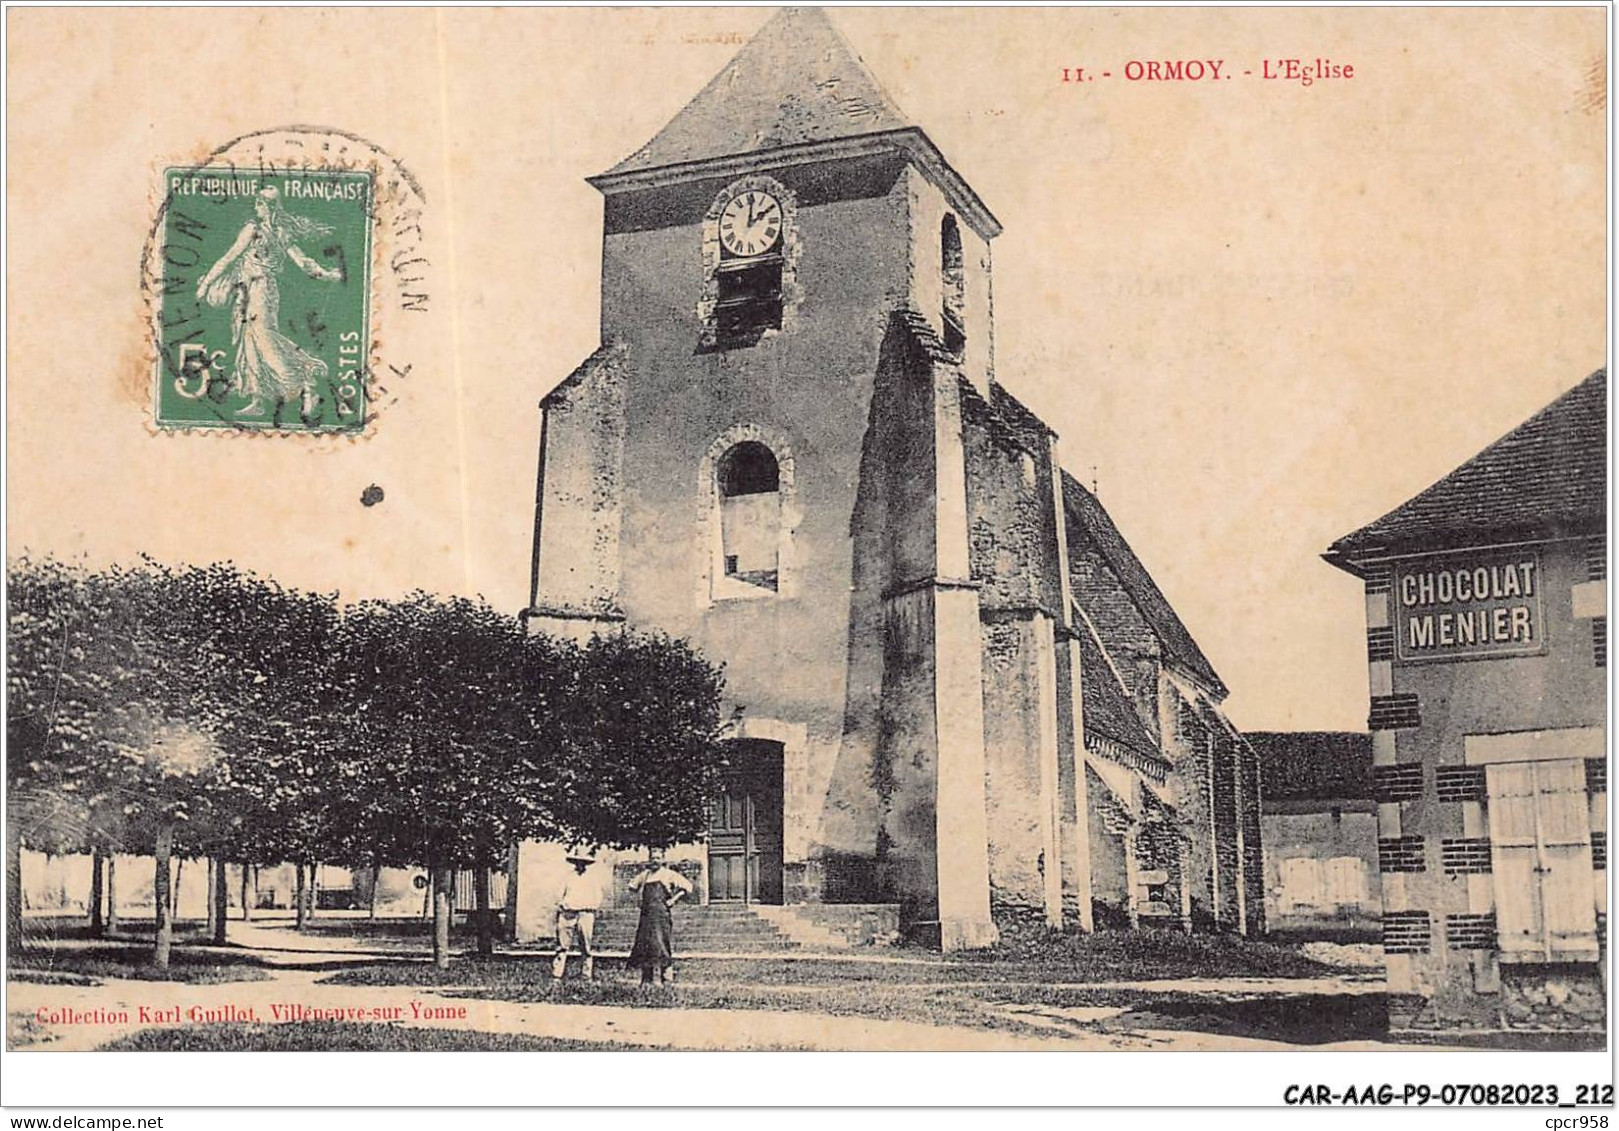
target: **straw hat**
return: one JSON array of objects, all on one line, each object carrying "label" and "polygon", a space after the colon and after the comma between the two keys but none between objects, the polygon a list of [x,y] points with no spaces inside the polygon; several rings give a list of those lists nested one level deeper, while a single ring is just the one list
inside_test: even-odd
[{"label": "straw hat", "polygon": [[579,863],[592,864],[596,862],[596,856],[593,850],[581,845],[576,845],[568,849],[566,859],[569,863]]}]

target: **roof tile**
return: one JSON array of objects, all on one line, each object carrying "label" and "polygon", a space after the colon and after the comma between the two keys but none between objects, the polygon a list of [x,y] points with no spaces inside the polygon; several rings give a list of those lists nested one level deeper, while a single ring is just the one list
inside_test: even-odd
[{"label": "roof tile", "polygon": [[1563,536],[1603,528],[1606,511],[1606,370],[1601,368],[1557,400],[1425,490],[1373,522],[1337,540],[1327,552],[1328,561],[1346,561],[1380,552],[1443,546],[1477,539],[1480,535]]},{"label": "roof tile", "polygon": [[641,148],[608,171],[612,175],[799,144],[834,140],[913,127],[823,12],[809,7],[781,9],[663,129]]},{"label": "roof tile", "polygon": [[1094,545],[1155,634],[1166,657],[1177,664],[1222,699],[1228,690],[1175,611],[1124,538],[1099,500],[1068,473],[1062,475],[1064,506],[1067,518]]}]

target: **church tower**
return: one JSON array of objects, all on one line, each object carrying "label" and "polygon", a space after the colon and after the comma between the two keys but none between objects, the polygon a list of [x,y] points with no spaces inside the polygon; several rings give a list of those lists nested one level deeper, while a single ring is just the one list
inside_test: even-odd
[{"label": "church tower", "polygon": [[[785,8],[648,144],[589,182],[605,196],[600,349],[544,398],[530,621],[535,630],[581,638],[624,625],[685,637],[726,670],[728,696],[740,711],[735,772],[703,850],[710,901],[898,904],[905,929],[954,949],[992,943],[989,813],[986,808],[985,625],[974,565],[963,413],[995,404],[989,252],[1000,224],[922,130],[905,118],[822,12]],[[1044,874],[1058,875],[1057,819],[1047,812],[1039,854]],[[1039,481],[1049,511],[1056,481],[1050,439],[1038,434]],[[1055,760],[1056,707],[1051,699],[1046,737]],[[1036,696],[1056,696],[1054,667]]]}]

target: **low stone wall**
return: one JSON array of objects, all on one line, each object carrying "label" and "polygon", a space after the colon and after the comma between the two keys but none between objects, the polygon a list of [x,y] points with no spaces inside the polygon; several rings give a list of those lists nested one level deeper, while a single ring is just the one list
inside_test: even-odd
[{"label": "low stone wall", "polygon": [[1606,1021],[1606,998],[1599,967],[1582,965],[1527,966],[1503,966],[1501,981],[1501,1015],[1505,1027],[1517,1030],[1562,1031],[1604,1030]]},{"label": "low stone wall", "polygon": [[1590,964],[1503,964],[1500,970],[1499,993],[1480,993],[1469,988],[1452,987],[1431,997],[1417,994],[1394,994],[1389,997],[1390,1033],[1429,1038],[1448,1032],[1459,1034],[1512,1031],[1550,1033],[1603,1032],[1606,1025],[1606,997],[1600,967]]}]

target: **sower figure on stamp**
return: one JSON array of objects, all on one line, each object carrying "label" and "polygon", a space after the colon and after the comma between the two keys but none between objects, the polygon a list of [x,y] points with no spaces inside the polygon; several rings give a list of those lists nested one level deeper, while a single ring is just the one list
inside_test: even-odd
[{"label": "sower figure on stamp", "polygon": [[649,866],[632,880],[630,886],[640,892],[640,917],[637,931],[628,964],[642,968],[642,985],[673,980],[672,906],[693,890],[691,883],[677,871],[665,864],[662,850],[655,848],[649,851]]},{"label": "sower figure on stamp", "polygon": [[602,902],[602,880],[599,871],[592,869],[596,859],[591,851],[577,847],[569,850],[567,859],[575,871],[567,878],[559,903],[556,927],[558,944],[552,967],[553,982],[560,982],[565,974],[569,950],[577,943],[583,959],[582,967],[584,980],[593,980],[594,966],[592,938],[595,919]]},{"label": "sower figure on stamp", "polygon": [[244,226],[232,245],[198,282],[197,296],[211,306],[222,307],[234,299],[232,392],[250,399],[235,415],[247,417],[262,416],[273,403],[297,401],[304,420],[315,418],[321,398],[317,386],[328,374],[326,362],[307,353],[278,330],[280,294],[278,277],[289,259],[314,280],[340,281],[342,272],[322,266],[297,246],[296,241],[330,234],[333,229],[312,219],[287,214],[276,186],[262,188],[254,201],[254,216]]}]

